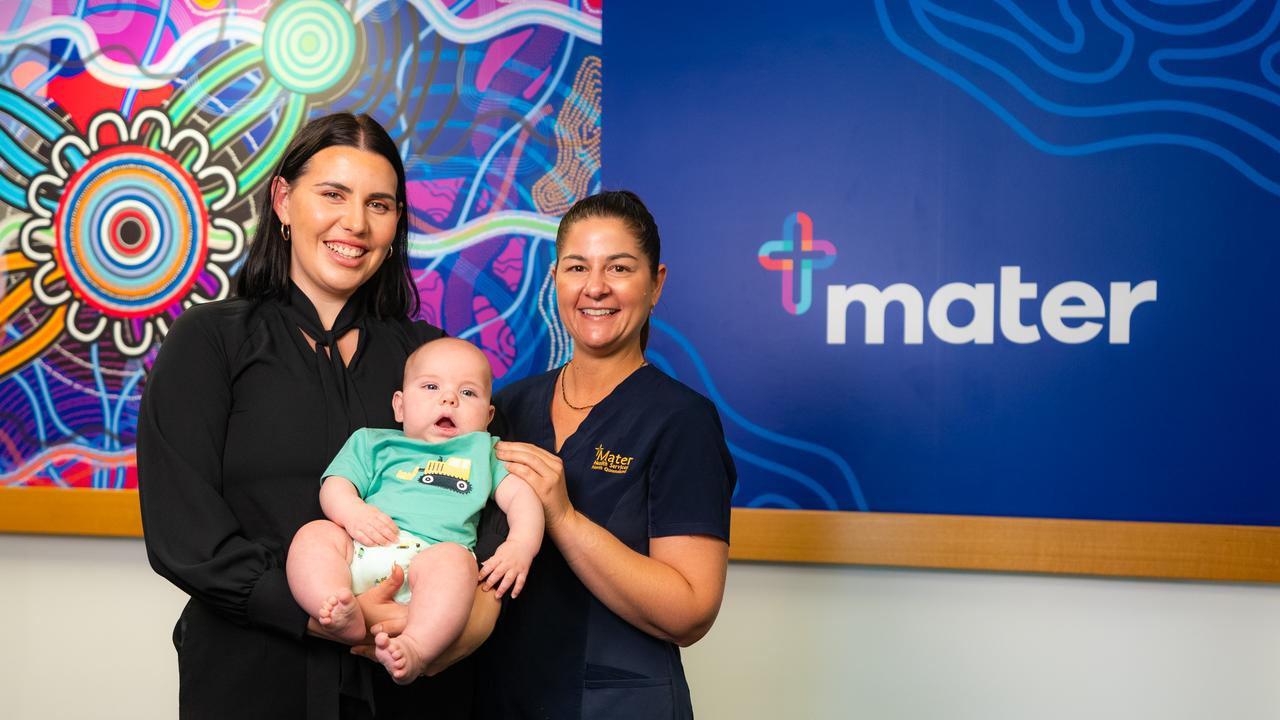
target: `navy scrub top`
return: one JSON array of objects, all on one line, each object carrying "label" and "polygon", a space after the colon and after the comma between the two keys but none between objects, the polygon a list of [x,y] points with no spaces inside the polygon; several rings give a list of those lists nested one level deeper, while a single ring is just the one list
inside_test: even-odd
[{"label": "navy scrub top", "polygon": [[[644,633],[610,611],[585,588],[548,537],[534,561],[523,594],[507,603],[494,633],[481,650],[479,712],[480,718],[609,718],[614,720],[692,717],[690,698],[677,646]],[[710,401],[651,366],[643,366],[625,380],[586,417],[558,454],[564,463],[569,498],[576,509],[637,552],[648,554],[650,537],[702,534],[729,540],[730,505],[736,474],[716,409]],[[512,384],[494,399],[509,425],[506,439],[530,442],[554,453],[554,433],[550,413],[558,370]]]}]

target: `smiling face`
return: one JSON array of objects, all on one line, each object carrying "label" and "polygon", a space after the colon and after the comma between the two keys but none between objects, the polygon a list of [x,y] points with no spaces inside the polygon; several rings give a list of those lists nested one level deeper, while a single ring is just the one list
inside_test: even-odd
[{"label": "smiling face", "polygon": [[374,275],[387,256],[395,237],[400,208],[396,200],[397,176],[392,166],[382,155],[348,146],[332,146],[321,150],[311,157],[302,173],[289,184],[280,179],[273,195],[274,207],[282,222],[290,228],[290,279],[317,305],[341,306],[365,282]]},{"label": "smiling face", "polygon": [[665,265],[659,265],[655,274],[637,239],[622,220],[611,217],[589,217],[578,221],[568,228],[560,247],[555,272],[557,300],[561,320],[575,342],[575,351],[600,356],[607,356],[629,351],[640,352],[640,331],[660,296],[666,272]]},{"label": "smiling face", "polygon": [[434,443],[471,432],[484,431],[495,413],[491,400],[492,373],[487,357],[477,348],[464,340],[445,338],[428,343],[413,353],[406,362],[402,389],[396,392],[392,400],[396,420],[401,422],[406,436]]}]

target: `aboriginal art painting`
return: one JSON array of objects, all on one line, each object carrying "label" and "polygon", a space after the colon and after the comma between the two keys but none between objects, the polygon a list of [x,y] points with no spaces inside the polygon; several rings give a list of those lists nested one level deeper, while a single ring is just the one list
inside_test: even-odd
[{"label": "aboriginal art painting", "polygon": [[568,349],[556,319],[548,273],[558,215],[600,185],[601,3],[584,0],[513,2],[493,0],[253,0],[13,1],[0,6],[0,368],[0,482],[7,487],[51,486],[108,490],[136,488],[136,417],[147,372],[171,324],[187,307],[227,298],[262,209],[255,205],[291,137],[310,118],[332,112],[368,113],[386,127],[400,149],[408,176],[411,269],[422,298],[421,318],[480,345],[491,359],[499,385],[565,361]]}]

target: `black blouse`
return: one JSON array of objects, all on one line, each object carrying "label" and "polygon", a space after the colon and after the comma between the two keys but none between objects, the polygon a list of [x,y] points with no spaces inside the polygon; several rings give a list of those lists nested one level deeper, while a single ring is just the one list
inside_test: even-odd
[{"label": "black blouse", "polygon": [[366,716],[374,699],[378,717],[420,716],[429,707],[433,717],[465,717],[470,671],[462,667],[400,691],[377,665],[350,655],[345,647],[305,635],[308,615],[294,602],[283,568],[290,539],[302,524],[322,517],[317,495],[321,473],[351,431],[361,427],[395,428],[391,397],[401,384],[404,361],[413,349],[443,333],[423,322],[365,316],[359,296],[339,316],[359,329],[358,347],[346,368],[339,366],[337,393],[333,374],[299,330],[299,313],[314,321],[315,309],[295,287],[290,299],[256,301],[234,299],[192,307],[176,321],[166,338],[148,378],[140,412],[137,442],[140,496],[146,548],[153,569],[192,596],[173,632],[179,661],[181,717],[188,718],[301,718]]}]

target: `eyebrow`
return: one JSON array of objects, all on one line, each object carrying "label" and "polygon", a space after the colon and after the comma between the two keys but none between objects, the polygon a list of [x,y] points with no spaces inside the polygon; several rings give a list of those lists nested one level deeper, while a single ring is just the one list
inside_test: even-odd
[{"label": "eyebrow", "polygon": [[[442,374],[432,370],[428,370],[417,374],[405,376],[415,381],[439,381],[443,379]],[[471,378],[463,378],[460,383],[462,385],[477,385],[483,388],[487,383],[479,376]]]},{"label": "eyebrow", "polygon": [[[313,184],[313,187],[329,187],[349,194],[353,192],[351,188],[340,182],[334,181],[324,181]],[[371,199],[386,199],[396,203],[397,200],[395,195],[381,191],[370,193],[368,197]]]},{"label": "eyebrow", "polygon": [[[605,258],[606,262],[621,259],[639,260],[638,257],[630,253],[616,253]],[[585,262],[588,260],[583,256],[574,254],[564,256],[561,260],[577,260]]]}]

